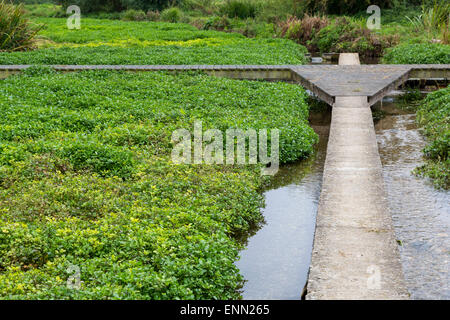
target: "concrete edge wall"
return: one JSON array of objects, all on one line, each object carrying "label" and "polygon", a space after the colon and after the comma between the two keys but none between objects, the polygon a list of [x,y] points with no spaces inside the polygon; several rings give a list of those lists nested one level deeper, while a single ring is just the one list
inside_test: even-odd
[{"label": "concrete edge wall", "polygon": [[[298,83],[309,90],[320,99],[331,106],[335,104],[335,98],[320,88],[301,76],[295,69],[301,68],[303,66],[291,65],[51,65],[55,70],[65,72],[70,72],[90,70],[120,70],[133,72],[154,71],[170,71],[174,72],[191,71],[203,71],[212,76],[225,77],[233,79],[263,80],[274,81],[293,81]],[[409,68],[402,76],[375,94],[367,98],[370,106],[379,101],[392,90],[403,84],[410,79],[436,79],[434,78],[446,79],[450,78],[450,64],[435,65],[386,65],[389,66],[397,66],[400,68]],[[32,65],[0,65],[0,79],[16,74],[30,67]],[[356,57],[347,63],[343,67],[351,67],[360,58]],[[305,66],[309,68],[318,66],[311,65],[312,66]]]}]

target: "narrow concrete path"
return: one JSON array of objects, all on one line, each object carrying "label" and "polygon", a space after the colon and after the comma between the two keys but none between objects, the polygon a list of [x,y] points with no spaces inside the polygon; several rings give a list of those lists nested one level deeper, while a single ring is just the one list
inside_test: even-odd
[{"label": "narrow concrete path", "polygon": [[[408,295],[404,281],[398,250],[390,214],[387,205],[381,165],[370,107],[366,96],[336,97],[332,113],[332,119],[323,179],[322,191],[320,197],[310,272],[306,298],[311,299],[407,299]],[[348,54],[340,56],[340,64],[356,63],[357,57]]]}]

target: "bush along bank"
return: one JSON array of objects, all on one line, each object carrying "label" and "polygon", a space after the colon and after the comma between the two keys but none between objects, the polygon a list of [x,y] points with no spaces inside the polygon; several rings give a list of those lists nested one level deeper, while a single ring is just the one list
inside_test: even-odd
[{"label": "bush along bank", "polygon": [[402,44],[392,48],[387,49],[382,59],[383,63],[394,64],[450,64],[450,45],[435,43],[415,43],[411,44]]},{"label": "bush along bank", "polygon": [[431,93],[427,96],[419,107],[417,113],[417,121],[419,125],[423,126],[424,133],[428,140],[428,144],[424,150],[424,154],[426,158],[425,164],[415,170],[416,174],[431,178],[435,186],[439,188],[449,189],[450,185],[450,161],[448,157],[450,146],[450,87]]},{"label": "bush along bank", "polygon": [[318,52],[323,53],[334,52],[338,53],[349,52],[357,52],[363,57],[377,57],[381,56],[384,49],[390,47],[399,41],[396,36],[388,35],[383,35],[377,34],[365,26],[365,21],[359,21],[345,16],[332,19],[325,16],[312,16],[306,15],[301,19],[292,17],[284,22],[280,23],[280,32],[282,36],[295,41],[307,47],[310,52]]},{"label": "bush along bank", "polygon": [[[280,129],[281,162],[304,158],[311,153],[317,137],[308,124],[308,110],[305,91],[297,85],[232,80],[209,77],[200,73],[183,73],[176,75],[162,72],[134,73],[102,71],[59,74],[49,69],[35,67],[20,75],[10,77],[0,82],[0,175],[0,298],[9,299],[239,299],[238,290],[242,284],[242,278],[234,264],[241,247],[234,238],[262,220],[260,209],[263,205],[261,190],[263,182],[259,166],[175,165],[170,160],[172,131],[179,128],[191,129],[194,120],[202,120],[204,128]],[[73,278],[73,286],[66,283]]]}]

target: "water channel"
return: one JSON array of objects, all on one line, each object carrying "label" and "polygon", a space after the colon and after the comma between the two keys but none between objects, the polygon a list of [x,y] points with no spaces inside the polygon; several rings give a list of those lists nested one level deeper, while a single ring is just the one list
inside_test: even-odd
[{"label": "water channel", "polygon": [[[383,119],[376,122],[376,131],[390,211],[393,218],[396,237],[401,242],[400,251],[405,279],[412,299],[450,299],[449,259],[450,255],[450,228],[449,191],[436,190],[427,179],[415,177],[411,171],[422,163],[422,150],[426,143],[415,123],[415,114],[398,108],[389,96],[383,103],[381,108],[386,115]],[[321,138],[314,156],[309,160],[282,167],[265,192],[266,206],[262,211],[265,218],[265,224],[251,237],[247,239],[247,248],[241,252],[241,259],[236,263],[246,281],[242,290],[243,299],[300,299],[307,280],[313,241],[316,215],[321,188],[323,166],[325,161],[327,141],[331,116],[329,111],[324,113],[311,115],[311,125]]]}]

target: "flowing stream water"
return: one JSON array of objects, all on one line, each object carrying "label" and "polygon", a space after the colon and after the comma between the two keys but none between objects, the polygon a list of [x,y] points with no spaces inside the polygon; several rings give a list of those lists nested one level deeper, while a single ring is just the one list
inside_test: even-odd
[{"label": "flowing stream water", "polygon": [[[449,192],[435,189],[427,179],[418,178],[410,172],[422,163],[422,150],[426,142],[416,125],[414,113],[400,110],[387,98],[383,104],[382,109],[387,115],[375,125],[389,207],[393,220],[396,237],[401,243],[399,247],[404,275],[412,299],[450,299],[449,259],[450,255],[450,229]],[[330,112],[312,115],[311,125],[321,138],[314,156],[310,160],[288,165],[282,167],[265,192],[266,206],[262,211],[266,222],[247,239],[247,248],[241,252],[241,259],[235,263],[246,281],[242,290],[243,299],[300,299],[307,279],[311,256],[318,202],[321,190],[322,174],[329,132]]]},{"label": "flowing stream water", "polygon": [[383,167],[383,173],[390,211],[393,219],[397,239],[401,241],[400,252],[405,279],[412,299],[450,299],[450,204],[450,192],[437,190],[425,179],[414,176],[411,171],[423,162],[422,155],[422,150],[426,142],[416,125],[415,114],[397,109],[394,103],[383,103],[382,110],[387,113],[386,117],[379,121],[375,125],[380,155]]}]

